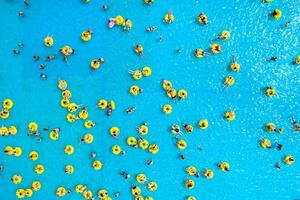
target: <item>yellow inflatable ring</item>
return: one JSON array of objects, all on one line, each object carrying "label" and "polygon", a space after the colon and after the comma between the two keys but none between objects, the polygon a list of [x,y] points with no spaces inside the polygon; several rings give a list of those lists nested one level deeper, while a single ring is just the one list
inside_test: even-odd
[{"label": "yellow inflatable ring", "polygon": [[102,168],[102,164],[101,161],[97,160],[95,160],[92,165],[92,167],[96,170],[100,170]]},{"label": "yellow inflatable ring", "polygon": [[115,18],[117,26],[118,25],[123,25],[125,21],[123,17],[121,16],[116,16]]},{"label": "yellow inflatable ring", "polygon": [[87,200],[88,200],[92,199],[93,195],[91,190],[84,190],[82,194],[83,194],[83,197]]},{"label": "yellow inflatable ring", "polygon": [[169,13],[165,14],[164,19],[166,23],[170,24],[174,22],[175,18],[173,14],[174,13],[168,12]]},{"label": "yellow inflatable ring", "polygon": [[31,185],[31,189],[35,191],[37,191],[41,189],[41,183],[38,181],[33,181]]},{"label": "yellow inflatable ring", "polygon": [[91,30],[87,30],[81,33],[81,39],[86,42],[90,40],[92,36],[92,31]]},{"label": "yellow inflatable ring", "polygon": [[141,194],[141,190],[140,187],[134,185],[133,187],[132,185],[131,192],[133,196],[139,196]]},{"label": "yellow inflatable ring", "polygon": [[273,10],[272,15],[274,19],[278,19],[281,18],[282,14],[282,11],[278,9],[274,9],[274,12]]},{"label": "yellow inflatable ring", "polygon": [[14,156],[18,157],[22,155],[22,149],[19,147],[15,147],[13,151],[14,151],[13,155],[14,153]]},{"label": "yellow inflatable ring", "polygon": [[159,149],[159,148],[158,144],[153,144],[149,145],[149,148],[148,149],[150,153],[154,154],[158,153]]},{"label": "yellow inflatable ring", "polygon": [[136,180],[138,183],[142,183],[142,184],[146,182],[147,178],[145,174],[139,174],[136,176]]},{"label": "yellow inflatable ring", "polygon": [[186,171],[188,175],[193,176],[197,173],[197,171],[196,167],[192,166],[190,166],[186,168]]},{"label": "yellow inflatable ring", "polygon": [[64,46],[64,47],[60,49],[60,51],[64,56],[68,56],[74,53],[74,50],[69,46]]},{"label": "yellow inflatable ring", "polygon": [[231,121],[235,120],[235,118],[236,116],[234,111],[232,110],[228,111],[227,111],[224,116],[226,120]]},{"label": "yellow inflatable ring", "polygon": [[35,166],[34,171],[38,174],[42,174],[43,173],[45,169],[43,165],[39,164]]},{"label": "yellow inflatable ring", "polygon": [[149,143],[148,140],[144,139],[140,139],[142,140],[139,140],[139,147],[144,150],[148,148],[149,147]]},{"label": "yellow inflatable ring", "polygon": [[177,148],[180,150],[184,150],[187,146],[187,144],[185,140],[179,140],[177,143]]},{"label": "yellow inflatable ring", "polygon": [[44,38],[44,45],[48,47],[49,47],[53,46],[54,42],[54,41],[53,37],[49,36],[48,36]]},{"label": "yellow inflatable ring", "polygon": [[6,146],[4,149],[4,153],[7,155],[13,155],[14,153],[14,148],[10,146]]},{"label": "yellow inflatable ring", "polygon": [[71,123],[75,121],[76,120],[76,116],[72,113],[68,113],[66,116],[67,121]]},{"label": "yellow inflatable ring", "polygon": [[28,126],[29,131],[32,132],[36,132],[38,130],[38,126],[36,122],[30,122]]},{"label": "yellow inflatable ring", "polygon": [[138,127],[138,133],[142,135],[147,135],[149,131],[148,126],[144,125],[142,125]]},{"label": "yellow inflatable ring", "polygon": [[181,88],[178,92],[178,95],[179,99],[183,99],[187,98],[188,94],[186,90],[182,89]]},{"label": "yellow inflatable ring", "polygon": [[138,70],[135,70],[133,74],[132,75],[133,79],[138,80],[142,78],[143,76],[143,75],[142,71]]},{"label": "yellow inflatable ring", "polygon": [[235,80],[232,76],[228,76],[226,77],[224,82],[225,86],[230,87],[228,86],[233,86],[235,82]]},{"label": "yellow inflatable ring", "polygon": [[199,128],[203,130],[208,128],[208,124],[209,126],[208,121],[209,120],[203,119],[199,121],[198,124]]},{"label": "yellow inflatable ring", "polygon": [[58,187],[56,190],[56,194],[58,197],[62,197],[66,195],[67,194],[67,190],[63,187]]},{"label": "yellow inflatable ring", "polygon": [[295,61],[295,65],[296,64],[300,65],[300,56],[297,56],[295,59],[294,63]]},{"label": "yellow inflatable ring", "polygon": [[271,97],[275,95],[276,94],[276,90],[275,89],[271,87],[267,87],[266,92],[266,96]]},{"label": "yellow inflatable ring", "polygon": [[108,196],[108,192],[104,189],[100,189],[102,190],[99,190],[97,194],[99,199],[102,199],[103,200],[107,198]]},{"label": "yellow inflatable ring", "polygon": [[107,108],[108,103],[107,102],[105,99],[102,99],[98,101],[97,106],[98,108],[103,109]]},{"label": "yellow inflatable ring", "polygon": [[8,129],[8,134],[15,135],[17,134],[17,128],[14,126],[10,126]]},{"label": "yellow inflatable ring", "polygon": [[114,126],[115,127],[111,127],[109,131],[110,132],[110,136],[111,135],[114,137],[118,137],[120,133],[120,129],[119,128]]},{"label": "yellow inflatable ring", "polygon": [[151,75],[152,73],[152,71],[150,67],[146,66],[144,68],[143,66],[142,72],[143,76],[147,77]]},{"label": "yellow inflatable ring", "polygon": [[68,174],[73,174],[74,172],[74,167],[71,165],[66,165],[65,168],[65,173]]},{"label": "yellow inflatable ring", "polygon": [[63,99],[70,99],[72,95],[70,91],[66,89],[67,90],[63,90],[62,93],[62,95]]},{"label": "yellow inflatable ring", "polygon": [[228,30],[224,30],[221,34],[221,38],[224,40],[229,40],[231,36],[231,34]]},{"label": "yellow inflatable ring", "polygon": [[115,103],[112,99],[108,104],[108,107],[113,110],[115,110],[116,106],[115,107]]},{"label": "yellow inflatable ring", "polygon": [[154,181],[152,181],[148,183],[147,186],[150,191],[154,191],[157,190],[158,186],[156,182]]},{"label": "yellow inflatable ring", "polygon": [[78,113],[79,118],[84,120],[87,119],[88,115],[88,113],[87,109],[82,109],[79,113],[79,115]]},{"label": "yellow inflatable ring", "polygon": [[138,54],[142,54],[143,52],[143,46],[141,44],[137,44],[135,47],[135,52]]},{"label": "yellow inflatable ring", "polygon": [[9,110],[13,107],[13,101],[10,99],[5,99],[2,103],[3,108]]},{"label": "yellow inflatable ring", "polygon": [[60,99],[60,104],[63,108],[67,108],[70,104],[70,100],[68,99],[62,99],[61,101]]},{"label": "yellow inflatable ring", "polygon": [[198,15],[198,22],[201,24],[206,24],[204,25],[208,24],[207,16],[205,14],[201,13]]},{"label": "yellow inflatable ring", "polygon": [[276,125],[273,123],[267,123],[265,126],[265,130],[270,133],[275,131],[276,129]]},{"label": "yellow inflatable ring", "polygon": [[18,174],[14,174],[16,175],[13,175],[11,179],[14,184],[20,184],[22,181],[22,176]]},{"label": "yellow inflatable ring", "polygon": [[86,185],[78,184],[77,186],[76,184],[75,191],[77,193],[81,193],[86,189]]},{"label": "yellow inflatable ring", "polygon": [[53,130],[49,133],[49,137],[50,139],[55,141],[56,140],[59,138],[59,133],[54,130]]},{"label": "yellow inflatable ring", "polygon": [[0,111],[0,117],[3,119],[7,119],[9,116],[9,111],[7,109],[3,109],[5,110]]},{"label": "yellow inflatable ring", "polygon": [[166,114],[171,114],[172,112],[172,106],[169,104],[165,104],[163,107],[163,112]]},{"label": "yellow inflatable ring", "polygon": [[218,165],[219,168],[224,172],[229,171],[230,167],[229,163],[227,162],[220,162]]},{"label": "yellow inflatable ring", "polygon": [[99,68],[101,64],[99,60],[93,59],[90,63],[90,67],[95,70]]},{"label": "yellow inflatable ring", "polygon": [[211,51],[215,54],[216,54],[220,53],[221,49],[221,45],[214,43],[216,44],[212,44],[211,47]]},{"label": "yellow inflatable ring", "polygon": [[174,89],[172,88],[167,91],[167,96],[170,98],[174,99],[176,97],[177,93],[178,92]]},{"label": "yellow inflatable ring", "polygon": [[31,151],[29,154],[30,161],[31,160],[36,161],[37,160],[39,156],[38,152],[34,151]]},{"label": "yellow inflatable ring", "polygon": [[204,56],[204,50],[199,48],[197,48],[194,53],[195,57],[198,58],[203,58]]},{"label": "yellow inflatable ring", "polygon": [[129,146],[133,146],[137,145],[137,141],[135,137],[130,136],[130,137],[127,138],[127,143]]},{"label": "yellow inflatable ring", "polygon": [[206,169],[204,173],[204,177],[208,179],[209,179],[213,178],[214,174],[214,172],[212,170],[208,169]]},{"label": "yellow inflatable ring", "polygon": [[16,192],[17,199],[18,197],[20,199],[25,197],[25,190],[23,189],[17,189]]},{"label": "yellow inflatable ring", "polygon": [[74,153],[74,147],[71,145],[66,145],[64,149],[64,152],[68,155],[70,155]]},{"label": "yellow inflatable ring", "polygon": [[270,140],[266,139],[262,139],[260,143],[261,147],[265,149],[267,148],[271,148],[271,144]]},{"label": "yellow inflatable ring", "polygon": [[188,133],[192,133],[193,132],[193,128],[195,128],[191,125],[187,124],[185,126],[184,124],[185,131]]},{"label": "yellow inflatable ring", "polygon": [[90,120],[86,120],[84,123],[85,128],[89,129],[95,126],[97,124],[94,123]]},{"label": "yellow inflatable ring", "polygon": [[30,197],[34,194],[33,193],[32,189],[28,188],[29,189],[25,189],[25,195],[26,197]]},{"label": "yellow inflatable ring", "polygon": [[112,148],[112,153],[115,155],[119,155],[121,152],[121,147],[118,145],[114,145]]},{"label": "yellow inflatable ring", "polygon": [[236,62],[232,62],[230,65],[230,69],[234,72],[238,72],[240,69],[240,64]]},{"label": "yellow inflatable ring", "polygon": [[9,133],[9,129],[7,127],[3,126],[0,128],[0,136],[7,136]]},{"label": "yellow inflatable ring", "polygon": [[168,90],[172,89],[172,83],[171,82],[167,80],[163,80],[162,85],[163,89],[168,91]]},{"label": "yellow inflatable ring", "polygon": [[195,185],[194,181],[190,179],[187,179],[185,182],[185,187],[188,189],[193,189]]},{"label": "yellow inflatable ring", "polygon": [[133,96],[137,96],[140,92],[140,90],[139,86],[135,85],[134,85],[132,86],[131,86],[129,91],[131,95],[132,94]]},{"label": "yellow inflatable ring", "polygon": [[78,110],[79,106],[75,103],[70,103],[68,106],[68,111],[72,113],[76,112]]},{"label": "yellow inflatable ring", "polygon": [[88,133],[89,134],[85,134],[83,138],[83,141],[88,144],[91,144],[92,143],[94,139],[93,135]]},{"label": "yellow inflatable ring", "polygon": [[64,80],[59,80],[58,83],[58,88],[62,90],[66,90],[67,88],[67,82]]},{"label": "yellow inflatable ring", "polygon": [[284,157],[284,162],[288,165],[292,165],[293,164],[295,160],[293,156],[289,155],[288,155]]}]

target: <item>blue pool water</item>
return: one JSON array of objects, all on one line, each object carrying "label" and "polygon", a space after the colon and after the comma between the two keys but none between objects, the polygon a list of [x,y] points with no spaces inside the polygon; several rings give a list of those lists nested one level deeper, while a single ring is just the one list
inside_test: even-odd
[{"label": "blue pool water", "polygon": [[[80,0],[50,1],[43,0],[31,1],[31,7],[25,7],[23,1],[0,0],[0,58],[0,100],[11,98],[14,102],[9,119],[0,121],[5,126],[16,125],[19,133],[15,136],[1,137],[0,146],[1,151],[8,145],[22,147],[23,153],[20,158],[0,153],[0,162],[5,168],[0,174],[0,200],[16,199],[15,192],[17,188],[29,188],[33,179],[42,182],[42,189],[34,193],[31,199],[59,199],[54,193],[58,186],[70,187],[74,191],[63,199],[84,199],[81,195],[75,193],[74,186],[79,183],[87,185],[95,195],[99,189],[105,188],[113,199],[127,200],[132,199],[130,185],[135,183],[135,174],[145,173],[149,179],[158,182],[158,190],[152,193],[143,185],[139,184],[144,196],[151,196],[157,200],[185,199],[189,194],[201,199],[300,199],[299,151],[299,134],[293,132],[289,117],[293,116],[300,121],[299,110],[300,71],[298,66],[291,64],[300,53],[300,5],[298,0],[277,1],[267,4],[257,0],[239,0],[209,1],[195,0],[185,1],[173,0],[157,1],[149,7],[141,1],[95,1],[84,5]],[[66,80],[73,96],[71,100],[89,107],[89,118],[98,124],[92,129],[85,129],[82,120],[71,124],[65,120],[67,111],[60,106],[61,91],[56,87],[58,78]],[[136,129],[143,121],[148,122],[150,131],[146,138],[152,143],[159,143],[159,154],[154,154],[127,146],[125,139],[129,136],[138,136]],[[219,42],[222,46],[222,53],[196,60],[193,53],[196,48],[208,49],[214,38],[224,30],[230,30],[232,34],[231,40]],[[36,121],[40,127],[61,128],[60,138],[56,141],[51,141],[45,132],[41,143],[26,135],[29,121]],[[176,140],[169,130],[170,124],[194,124],[194,133],[183,136],[189,147],[181,152],[176,148]],[[163,79],[171,80],[176,89],[185,88],[188,92],[188,99],[173,103],[166,95],[160,84]],[[133,20],[133,27],[130,33],[125,33],[118,27],[107,29],[107,19],[120,15]],[[110,117],[94,106],[102,98],[116,101],[116,109]],[[128,69],[139,69],[147,65],[152,67],[152,75],[136,82],[128,73]],[[259,142],[261,138],[269,138],[274,145],[278,142],[285,146],[281,152],[274,148],[267,150],[260,147]],[[76,51],[66,64],[57,51],[65,45],[71,45]],[[267,133],[262,129],[266,122],[272,122],[286,130],[283,134]],[[88,155],[93,151],[97,152],[97,158],[105,164],[99,172],[91,168],[92,159]],[[237,55],[242,68],[237,74],[228,70],[232,55]],[[106,61],[98,71],[90,71],[90,59],[104,57]],[[184,170],[188,165],[195,165],[201,174],[200,178],[189,177]],[[90,28],[94,32],[91,41],[85,43],[80,40],[80,33]],[[130,96],[128,90],[135,83],[145,90],[137,97]],[[96,139],[90,145],[79,143],[80,138],[87,133],[92,133]],[[209,22],[207,26],[199,25],[195,19],[202,11],[208,16]],[[223,115],[229,108],[236,111],[236,120],[231,122],[224,120]],[[116,156],[111,153],[112,145],[120,145],[126,152],[126,156]],[[216,167],[219,161],[228,161],[232,167],[226,174]],[[224,88],[223,81],[228,74],[234,76],[236,84],[229,88]],[[119,126],[121,133],[118,141],[108,134],[111,126]],[[168,25],[163,22],[163,16],[171,10],[175,17],[175,23]],[[56,43],[49,49],[43,45],[43,38],[52,34]],[[263,90],[267,85],[276,88],[277,94],[271,98],[266,97]],[[297,161],[291,166],[282,164],[283,156],[292,154]],[[203,132],[197,126],[198,119],[209,119],[209,128]],[[132,47],[140,42],[144,47],[144,58],[135,54]],[[14,185],[9,178],[16,173],[24,176],[21,185]],[[173,112],[170,116],[162,113],[161,106],[169,102],[173,107]],[[283,17],[275,21],[269,14],[276,8],[282,9]],[[12,51],[20,41],[26,44],[19,56],[12,55]],[[202,174],[207,167],[215,172],[214,179],[206,180]],[[185,189],[184,182],[188,177],[195,181],[195,188],[191,190]],[[39,163],[45,165],[45,172],[38,176],[32,169]],[[66,144],[74,145],[75,153],[69,157],[63,151]],[[41,80],[39,66],[43,62],[46,66],[47,80]],[[38,161],[30,161],[27,154],[33,150],[39,151]],[[71,176],[64,173],[65,164],[73,164],[75,171]],[[120,169],[129,172],[133,178],[126,180],[119,175]],[[151,25],[160,26],[156,32],[149,33],[144,30]],[[127,115],[125,109],[134,105],[138,108],[132,115]],[[59,58],[49,62],[43,61],[47,55],[55,55]],[[35,54],[41,55],[41,61],[35,62],[31,57]],[[148,167],[145,160],[154,158],[154,165]],[[266,62],[272,56],[278,56],[278,62]],[[273,168],[276,162],[282,163],[281,170]],[[109,11],[100,10],[103,4],[109,5]],[[19,11],[25,11],[25,18],[18,17]],[[185,161],[177,157],[182,153],[187,157]],[[122,194],[114,199],[113,194],[118,191]],[[282,26],[288,21],[292,21],[288,28]],[[178,54],[174,53],[178,47],[183,51]],[[163,36],[163,42],[158,42],[159,36]],[[197,150],[198,145],[202,147],[202,152]]]}]

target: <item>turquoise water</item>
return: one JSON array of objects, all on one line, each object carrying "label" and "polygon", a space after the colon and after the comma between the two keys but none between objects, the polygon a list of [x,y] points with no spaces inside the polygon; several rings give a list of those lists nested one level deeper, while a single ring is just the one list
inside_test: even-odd
[{"label": "turquoise water", "polygon": [[[34,193],[31,199],[58,199],[54,192],[59,185],[74,190],[62,199],[84,199],[81,195],[75,193],[74,186],[80,183],[85,184],[96,194],[99,189],[106,188],[113,199],[132,200],[130,187],[138,173],[145,173],[149,179],[158,182],[158,191],[150,192],[141,183],[142,194],[159,200],[182,199],[194,194],[198,199],[300,199],[299,156],[299,134],[293,132],[289,117],[293,116],[300,121],[299,110],[300,71],[298,66],[291,64],[300,53],[299,46],[300,5],[298,0],[277,1],[267,4],[259,0],[191,1],[157,1],[148,7],[141,1],[91,1],[88,5],[78,1],[32,1],[30,7],[25,7],[22,1],[0,0],[1,25],[0,32],[0,79],[1,99],[10,98],[15,102],[8,120],[1,120],[4,126],[16,125],[19,133],[15,136],[0,137],[0,150],[8,145],[23,147],[22,157],[0,155],[0,161],[4,166],[0,180],[0,200],[16,199],[15,192],[17,188],[29,188],[33,179],[42,182],[42,189]],[[81,120],[71,124],[65,120],[67,111],[60,106],[61,91],[56,87],[58,78],[66,80],[72,93],[72,100],[89,107],[89,118],[98,124],[92,129],[85,129]],[[132,135],[137,137],[136,127],[144,121],[148,122],[150,131],[146,138],[152,143],[159,143],[159,153],[154,155],[146,151],[129,147],[126,143],[126,138]],[[222,53],[197,60],[192,53],[197,48],[207,49],[222,30],[230,30],[233,36],[227,41],[218,41],[222,46]],[[61,128],[60,139],[51,142],[46,132],[42,132],[44,139],[40,144],[33,138],[26,136],[29,121],[36,121],[40,127]],[[173,123],[179,124],[188,123],[195,126],[194,133],[183,136],[189,146],[181,152],[177,149],[175,137],[168,130]],[[171,80],[176,89],[185,88],[188,92],[188,99],[173,103],[166,95],[160,84],[163,79]],[[130,33],[125,33],[118,27],[107,29],[107,19],[120,15],[133,20],[133,27]],[[185,189],[184,182],[188,177],[184,168],[193,164],[201,174],[201,178],[189,177],[195,181],[195,188],[191,190]],[[110,117],[94,106],[102,98],[116,101],[116,109]],[[151,66],[152,76],[136,81],[128,74],[128,69],[139,69],[146,65]],[[275,147],[276,142],[283,144],[284,148],[281,152],[274,148],[266,150],[259,146],[259,138],[269,138]],[[76,51],[66,64],[57,51],[65,45],[71,45]],[[286,130],[283,134],[267,133],[262,129],[266,122],[272,122]],[[91,168],[92,159],[88,155],[93,151],[97,152],[97,158],[103,162],[103,167],[99,172]],[[105,57],[105,62],[98,71],[92,71],[89,67],[90,59]],[[237,73],[228,70],[232,55],[237,55],[242,69]],[[80,33],[90,28],[94,32],[91,41],[85,43],[80,40]],[[130,96],[128,89],[135,83],[145,90],[137,97]],[[223,113],[229,109],[235,109],[237,120],[230,122],[223,119]],[[80,144],[79,140],[85,133],[92,133],[95,138],[92,144]],[[201,26],[195,20],[202,11],[208,16],[209,22],[208,26]],[[112,145],[120,145],[126,152],[126,156],[114,156],[111,152]],[[175,14],[175,23],[168,25],[163,22],[163,17],[169,10]],[[216,167],[219,161],[228,161],[232,167],[226,174]],[[55,44],[49,49],[43,45],[43,38],[49,34],[54,36]],[[224,88],[223,81],[228,74],[234,76],[236,84],[229,88]],[[121,133],[118,141],[108,134],[111,126],[119,126]],[[277,94],[271,98],[266,97],[263,90],[267,85],[276,88]],[[134,53],[133,46],[140,43],[145,47],[143,59]],[[197,128],[198,119],[209,119],[209,128],[204,131]],[[270,14],[276,7],[283,11],[282,19],[277,20],[271,19]],[[9,180],[16,172],[24,177],[21,185],[15,185]],[[282,163],[283,156],[292,154],[297,161],[290,166]],[[173,107],[173,112],[170,116],[162,113],[161,106],[169,102]],[[213,179],[207,180],[202,175],[205,168],[211,168],[215,174]],[[12,55],[12,50],[22,41],[25,46],[19,56]],[[75,153],[68,157],[63,151],[66,144],[74,145]],[[45,166],[45,171],[41,176],[35,173],[32,168],[39,163]],[[27,154],[33,150],[39,151],[38,161],[30,161]],[[73,164],[75,171],[71,176],[64,173],[65,164]],[[122,170],[131,173],[131,178],[126,180],[118,174]],[[144,30],[151,25],[160,26],[156,32],[149,33]],[[48,62],[42,60],[48,55],[57,55],[58,59]],[[134,106],[138,107],[134,113],[127,116],[125,109]],[[39,62],[32,61],[33,53],[42,57]],[[148,167],[145,160],[154,158],[154,165]],[[44,80],[39,77],[40,73],[47,73],[48,79]],[[277,62],[266,61],[273,56],[279,57]],[[280,170],[274,168],[275,162],[282,162]],[[100,10],[103,4],[109,5],[109,11]],[[25,18],[18,17],[19,11],[25,11]],[[44,63],[47,68],[42,72],[38,66]],[[177,157],[182,153],[187,157],[185,161]],[[282,28],[287,21],[291,21],[290,27]],[[119,198],[112,197],[118,190],[121,194]],[[183,51],[178,54],[174,52],[178,47]],[[159,36],[163,36],[163,42],[158,42]],[[198,145],[202,148],[201,152],[197,150]]]}]

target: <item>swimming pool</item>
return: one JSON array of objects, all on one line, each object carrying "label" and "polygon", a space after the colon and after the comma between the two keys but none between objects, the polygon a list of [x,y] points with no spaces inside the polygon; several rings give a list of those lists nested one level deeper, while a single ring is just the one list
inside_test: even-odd
[{"label": "swimming pool", "polygon": [[[299,135],[292,131],[290,117],[300,120],[299,111],[300,67],[291,63],[299,54],[299,32],[300,6],[298,1],[294,0],[263,3],[259,0],[208,1],[196,0],[187,2],[175,0],[156,1],[149,7],[142,1],[92,1],[86,5],[79,1],[32,1],[30,7],[26,7],[22,1],[1,0],[0,79],[1,99],[12,98],[14,105],[7,120],[1,120],[4,126],[16,125],[18,129],[18,135],[1,137],[0,148],[21,146],[23,153],[19,158],[1,153],[1,164],[5,165],[1,175],[0,200],[16,199],[15,191],[19,188],[29,188],[33,180],[39,180],[42,184],[41,190],[34,193],[31,199],[59,199],[55,194],[56,187],[63,186],[73,191],[62,199],[83,199],[82,195],[76,193],[73,188],[79,183],[86,184],[96,197],[98,189],[105,188],[113,199],[127,200],[132,198],[130,188],[133,183],[141,187],[143,196],[151,196],[158,200],[182,199],[192,194],[200,199],[300,199],[299,164],[297,160],[299,153]],[[56,86],[59,78],[67,81],[72,94],[72,100],[88,107],[90,119],[98,125],[92,129],[85,129],[82,121],[69,124],[65,118],[67,111],[60,106],[61,92]],[[135,128],[145,121],[149,126],[149,134],[144,137],[151,143],[159,143],[159,152],[154,154],[127,146],[126,139],[130,136],[139,137]],[[224,30],[231,30],[231,38],[227,41],[216,41],[223,46],[221,53],[200,59],[195,58],[193,54],[196,48],[209,49],[213,39]],[[40,127],[61,128],[60,138],[56,141],[50,140],[47,133],[42,131],[44,140],[40,143],[27,135],[27,123],[36,121]],[[177,150],[175,137],[168,131],[171,124],[193,124],[195,131],[181,136],[187,141],[188,147],[182,151]],[[168,98],[161,86],[163,78],[172,81],[174,88],[188,90],[188,98],[175,103]],[[134,26],[128,34],[117,27],[107,29],[107,19],[120,15],[132,20]],[[102,98],[116,101],[116,109],[110,117],[94,106]],[[144,66],[151,66],[153,75],[137,81],[130,76],[128,69],[140,69]],[[159,188],[151,193],[145,185],[135,183],[135,176],[139,173],[145,173],[150,181],[156,181]],[[261,148],[259,142],[261,138],[269,138],[275,147],[276,142],[285,145],[283,150]],[[266,133],[262,127],[270,121],[285,129],[284,134]],[[65,45],[69,45],[76,50],[66,63],[57,51]],[[104,164],[100,171],[92,170],[90,152],[97,152],[97,158]],[[91,60],[102,56],[106,59],[99,70],[92,71],[89,66]],[[233,55],[237,55],[242,68],[236,73],[230,71],[229,66]],[[196,166],[202,177],[188,177],[184,169],[191,165]],[[80,34],[87,29],[93,29],[92,40],[86,43],[80,40]],[[136,84],[145,90],[135,98],[129,94],[129,87]],[[126,152],[126,156],[116,156],[111,153],[112,145],[120,145]],[[89,145],[78,142],[85,133],[94,134],[94,142]],[[236,120],[227,122],[222,115],[231,108],[236,112]],[[116,125],[122,130],[118,139],[109,136],[109,128]],[[208,16],[209,24],[205,26],[197,23],[197,16],[203,12]],[[276,88],[277,94],[271,98],[265,97],[264,90],[268,85]],[[169,11],[173,12],[176,20],[171,24],[163,23],[163,17]],[[280,20],[275,20],[269,15],[276,7],[284,12]],[[220,161],[227,161],[231,167],[229,172],[223,173],[217,165]],[[283,164],[283,157],[290,154],[296,158],[296,162],[290,166]],[[235,84],[228,88],[224,87],[224,78],[229,75],[235,77]],[[53,35],[54,45],[50,48],[44,46],[43,41],[46,35]],[[161,106],[168,103],[174,107],[171,115],[162,114]],[[203,131],[196,126],[199,119],[208,119],[209,127]],[[21,174],[24,180],[18,185],[13,184],[10,179],[13,174]],[[201,175],[206,168],[214,170],[214,178],[207,180]],[[75,153],[69,157],[63,152],[66,144],[74,145]],[[138,56],[132,48],[137,44],[143,44],[144,56]],[[185,189],[184,181],[189,178],[196,182],[193,190]],[[46,171],[38,176],[33,169],[36,164],[43,164]],[[31,150],[39,151],[38,161],[29,160],[28,155]],[[76,171],[70,175],[64,173],[64,166],[71,163]],[[13,55],[12,51],[21,42],[25,43],[20,55]],[[122,169],[132,175],[127,181],[118,174]],[[159,26],[158,30],[149,34],[145,29],[149,26]],[[49,62],[43,61],[47,55],[54,55],[59,58]],[[135,106],[136,110],[132,115],[126,114],[125,109]],[[36,53],[42,58],[37,63],[31,58]],[[148,166],[145,161],[152,158],[155,164]],[[279,57],[276,62],[266,61],[273,56]],[[49,75],[46,80],[40,78],[41,72]],[[100,8],[103,4],[110,6],[106,12]],[[276,162],[281,162],[281,169],[273,168]],[[46,64],[46,69],[40,71],[39,64]],[[18,17],[18,11],[24,11],[25,17]],[[185,154],[186,160],[179,159],[179,154]],[[282,26],[288,21],[292,21],[289,27]],[[115,199],[114,192],[120,192],[120,196]],[[181,53],[176,53],[176,49],[181,49]]]}]

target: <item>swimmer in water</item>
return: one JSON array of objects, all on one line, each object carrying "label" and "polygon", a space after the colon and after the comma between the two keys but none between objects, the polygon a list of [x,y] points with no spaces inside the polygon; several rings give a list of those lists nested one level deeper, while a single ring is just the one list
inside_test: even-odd
[{"label": "swimmer in water", "polygon": [[130,107],[132,108],[127,108],[126,111],[127,114],[132,114],[136,109],[136,107]]},{"label": "swimmer in water", "polygon": [[97,155],[96,152],[91,152],[90,155],[91,158],[94,159],[95,159]]},{"label": "swimmer in water", "polygon": [[24,4],[27,6],[30,6],[30,4],[29,0],[24,0]]},{"label": "swimmer in water", "polygon": [[129,179],[130,178],[130,174],[123,171],[121,171],[120,174],[122,176],[126,179]]},{"label": "swimmer in water", "polygon": [[200,151],[202,151],[202,150],[201,146],[199,146],[196,148]]},{"label": "swimmer in water", "polygon": [[0,171],[3,171],[4,167],[1,163],[0,167]]},{"label": "swimmer in water", "polygon": [[186,160],[185,156],[183,155],[185,154],[180,154],[180,158],[183,160]]},{"label": "swimmer in water", "polygon": [[34,62],[35,61],[39,61],[40,57],[37,55],[33,55]]},{"label": "swimmer in water", "polygon": [[13,54],[16,55],[20,55],[21,52],[17,49],[13,49]]},{"label": "swimmer in water", "polygon": [[280,169],[281,167],[280,163],[277,162],[275,165],[275,168]]},{"label": "swimmer in water", "polygon": [[160,36],[159,38],[159,42],[162,42],[163,40],[163,36]]},{"label": "swimmer in water", "polygon": [[47,67],[43,64],[42,64],[38,67],[43,70],[44,69]]},{"label": "swimmer in water", "polygon": [[[182,135],[183,134],[178,127],[179,126],[173,125],[171,127],[171,131],[175,131],[177,134]],[[180,138],[176,138],[177,140]]]},{"label": "swimmer in water", "polygon": [[42,73],[41,75],[40,73],[40,77],[44,79],[47,79],[47,75]]},{"label": "swimmer in water", "polygon": [[106,10],[104,11],[108,10],[108,6],[106,5],[102,5],[102,10]]},{"label": "swimmer in water", "polygon": [[125,157],[126,153],[124,150],[120,150],[122,151],[120,152],[123,157],[124,155]]},{"label": "swimmer in water", "polygon": [[107,116],[111,116],[112,114],[113,109],[112,111],[112,109],[108,109],[106,113]]},{"label": "swimmer in water", "polygon": [[281,151],[282,149],[283,151],[283,145],[278,143],[277,144],[277,150]]},{"label": "swimmer in water", "polygon": [[154,160],[152,159],[150,159],[146,161],[147,165],[151,166],[152,165],[154,164]]},{"label": "swimmer in water", "polygon": [[287,28],[290,24],[292,22],[289,21],[287,22],[286,22],[284,26]]},{"label": "swimmer in water", "polygon": [[199,178],[200,177],[200,173],[198,172],[196,172],[195,175],[195,177]]},{"label": "swimmer in water", "polygon": [[150,26],[146,28],[146,31],[151,32],[153,32],[157,30],[159,28],[154,26]]},{"label": "swimmer in water", "polygon": [[25,15],[26,14],[22,11],[19,11],[18,15],[20,16],[18,17],[24,17]]},{"label": "swimmer in water", "polygon": [[270,61],[272,61],[276,62],[278,58],[276,57],[272,57],[271,56]]},{"label": "swimmer in water", "polygon": [[120,192],[115,192],[114,195],[116,198],[120,196]]},{"label": "swimmer in water", "polygon": [[290,119],[290,120],[293,126],[293,130],[296,132],[300,131],[300,124],[293,118]]},{"label": "swimmer in water", "polygon": [[54,56],[53,55],[49,55],[46,57],[46,61],[50,61],[54,59]]}]

